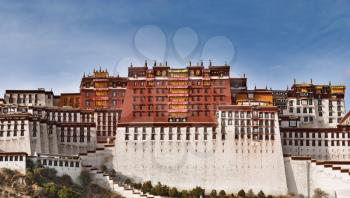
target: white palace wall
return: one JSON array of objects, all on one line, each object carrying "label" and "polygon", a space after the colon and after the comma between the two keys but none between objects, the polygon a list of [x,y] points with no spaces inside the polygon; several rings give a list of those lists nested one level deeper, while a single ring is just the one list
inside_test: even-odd
[{"label": "white palace wall", "polygon": [[[235,139],[235,133],[232,126],[226,126],[224,138],[222,137],[221,126],[214,131],[210,128],[198,127],[196,132],[196,127],[191,127],[189,131],[189,140],[187,140],[186,127],[181,127],[181,140],[177,140],[177,127],[172,128],[172,140],[169,140],[169,127],[164,127],[162,134],[160,127],[154,127],[154,133],[152,133],[152,127],[146,127],[144,134],[141,127],[137,127],[137,134],[134,127],[129,127],[128,132],[125,127],[118,127],[115,145],[115,169],[116,171],[133,178],[137,181],[145,181],[149,180],[154,183],[158,182],[181,189],[189,189],[199,186],[209,191],[213,189],[229,192],[237,192],[241,189],[258,191],[262,190],[266,193],[275,195],[287,193],[287,186],[282,151],[279,134],[277,116],[275,116],[274,136],[274,140],[254,140],[251,138],[247,138],[247,133],[241,133],[239,139]],[[218,126],[222,125],[220,118]],[[207,140],[205,140],[205,134],[207,134]],[[142,136],[146,136],[144,141]],[[151,140],[153,135],[155,140]],[[164,140],[160,140],[162,135]]]},{"label": "white palace wall", "polygon": [[332,167],[326,167],[322,165],[318,165],[310,160],[293,160],[289,157],[284,158],[286,171],[288,189],[290,193],[292,193],[296,195],[301,194],[307,196],[309,192],[311,196],[312,196],[315,189],[318,188],[325,191],[329,194],[331,198],[335,197],[340,198],[346,198],[350,197],[350,178],[349,171],[345,172],[341,172],[340,170],[333,170]]},{"label": "white palace wall", "polygon": [[0,169],[3,168],[12,169],[10,170],[15,170],[23,174],[25,174],[26,170],[26,163],[27,155],[26,153],[16,152],[9,152],[5,153],[0,153]]}]

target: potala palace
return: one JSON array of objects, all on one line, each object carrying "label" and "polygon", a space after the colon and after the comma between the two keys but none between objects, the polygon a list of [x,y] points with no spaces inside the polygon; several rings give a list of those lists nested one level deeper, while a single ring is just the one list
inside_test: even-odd
[{"label": "potala palace", "polygon": [[146,63],[142,66],[128,66],[128,77],[110,76],[107,70],[98,69],[82,76],[79,92],[56,95],[51,91],[40,88],[36,90],[6,90],[4,98],[0,100],[0,167],[14,169],[25,174],[27,160],[39,161],[43,166],[56,169],[59,174],[69,174],[75,182],[79,182],[77,178],[82,170],[88,170],[94,177],[93,182],[118,193],[125,197],[152,197],[125,185],[101,170],[103,166],[137,182],[150,181],[155,184],[159,182],[180,189],[189,189],[199,186],[210,192],[214,189],[229,192],[236,192],[241,189],[265,192],[274,195],[293,193],[308,196],[317,188],[324,190],[332,197],[350,198],[350,113],[346,113],[344,101],[345,86],[330,83],[326,85],[313,84],[313,81],[300,83],[296,81],[284,90],[276,90],[265,88],[247,89],[247,77],[237,78],[230,77],[230,65],[218,66],[204,66],[202,62],[181,68],[172,68],[166,63],[155,63],[151,66]]}]

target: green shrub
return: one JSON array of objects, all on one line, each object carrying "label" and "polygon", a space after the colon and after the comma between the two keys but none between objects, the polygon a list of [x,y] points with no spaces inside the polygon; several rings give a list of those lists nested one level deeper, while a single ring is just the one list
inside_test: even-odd
[{"label": "green shrub", "polygon": [[63,187],[62,189],[58,191],[58,197],[61,198],[79,198],[79,195],[73,191],[71,191],[73,190],[67,187]]},{"label": "green shrub", "polygon": [[181,198],[186,198],[190,197],[190,195],[187,190],[182,190],[181,193]]},{"label": "green shrub", "polygon": [[169,191],[168,195],[171,197],[180,197],[180,193],[178,192],[177,188],[171,188]]},{"label": "green shrub", "polygon": [[217,191],[216,190],[212,190],[210,194],[210,197],[212,198],[216,198],[217,196]]},{"label": "green shrub", "polygon": [[316,188],[314,191],[314,193],[313,198],[328,198],[329,196],[329,194],[319,188]]},{"label": "green shrub", "polygon": [[89,171],[85,170],[83,172],[82,170],[78,178],[83,188],[88,188],[88,187],[92,180],[92,177]]},{"label": "green shrub", "polygon": [[263,191],[259,191],[258,196],[258,198],[265,198],[266,197]]},{"label": "green shrub", "polygon": [[65,174],[61,176],[60,179],[61,183],[66,186],[70,186],[73,185],[73,182],[70,176],[66,174]]},{"label": "green shrub", "polygon": [[245,192],[243,189],[239,191],[238,194],[239,197],[244,198],[246,197]]},{"label": "green shrub", "polygon": [[191,192],[191,195],[197,197],[204,196],[205,194],[205,190],[200,187],[196,186],[198,187],[194,188]]},{"label": "green shrub", "polygon": [[143,183],[141,191],[144,193],[151,193],[153,187],[151,182],[150,181],[146,181],[148,182]]},{"label": "green shrub", "polygon": [[46,195],[49,198],[55,198],[57,197],[58,189],[57,185],[54,183],[51,182],[43,185],[45,186],[43,187]]},{"label": "green shrub", "polygon": [[254,198],[255,197],[254,193],[252,189],[248,190],[248,191],[245,196],[248,198]]},{"label": "green shrub", "polygon": [[219,193],[220,198],[221,197],[225,197],[226,195],[225,191],[223,190],[222,189]]}]

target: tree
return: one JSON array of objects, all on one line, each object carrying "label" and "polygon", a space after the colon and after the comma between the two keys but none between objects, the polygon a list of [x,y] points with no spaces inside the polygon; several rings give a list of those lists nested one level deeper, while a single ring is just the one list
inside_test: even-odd
[{"label": "tree", "polygon": [[216,198],[217,196],[217,191],[216,190],[212,190],[210,194],[210,197],[212,198]]},{"label": "tree", "polygon": [[245,191],[243,189],[239,191],[238,194],[239,197],[243,198],[247,197],[245,195]]},{"label": "tree", "polygon": [[128,177],[128,179],[126,179],[124,183],[128,185],[132,184],[131,183],[131,181]]},{"label": "tree", "polygon": [[146,181],[148,182],[143,183],[141,191],[144,193],[150,193],[151,192],[153,187],[151,182],[150,181]]},{"label": "tree", "polygon": [[182,190],[181,193],[181,198],[188,198],[189,196],[189,194],[187,190]]},{"label": "tree", "polygon": [[31,159],[27,159],[26,161],[26,165],[27,169],[31,170],[35,168],[35,164],[34,163]]},{"label": "tree", "polygon": [[60,179],[61,183],[66,186],[70,186],[73,185],[73,182],[70,176],[66,174],[65,174],[61,176]]},{"label": "tree", "polygon": [[78,194],[73,191],[71,191],[73,190],[67,187],[63,187],[62,189],[58,191],[58,197],[61,198],[78,198],[79,196]]},{"label": "tree", "polygon": [[265,196],[264,192],[260,190],[258,194],[258,198],[265,198]]},{"label": "tree", "polygon": [[319,188],[316,188],[314,191],[314,193],[313,198],[328,198],[329,196],[329,194]]},{"label": "tree", "polygon": [[225,191],[223,190],[222,189],[219,193],[220,198],[221,197],[225,197],[226,195]]},{"label": "tree", "polygon": [[168,191],[170,192],[168,193],[170,197],[180,197],[180,193],[178,192],[177,188],[172,188]]},{"label": "tree", "polygon": [[47,193],[44,188],[40,187],[38,187],[34,192],[33,197],[36,198],[45,198]]},{"label": "tree", "polygon": [[79,177],[78,178],[83,188],[87,188],[90,183],[91,183],[92,179],[90,172],[86,170],[85,170],[81,172]]},{"label": "tree", "polygon": [[51,183],[44,184],[44,189],[46,197],[51,198],[55,198],[57,197],[58,189],[57,185],[55,183],[49,182]]},{"label": "tree", "polygon": [[205,190],[200,187],[196,186],[198,187],[194,188],[191,192],[191,195],[197,197],[204,196],[205,194]]},{"label": "tree", "polygon": [[251,188],[246,194],[245,196],[248,198],[254,198],[254,196],[255,196],[253,191]]}]

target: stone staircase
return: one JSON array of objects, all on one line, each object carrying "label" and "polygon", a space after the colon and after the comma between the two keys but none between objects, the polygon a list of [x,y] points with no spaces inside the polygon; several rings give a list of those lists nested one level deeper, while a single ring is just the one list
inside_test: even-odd
[{"label": "stone staircase", "polygon": [[90,172],[93,178],[93,183],[94,183],[100,186],[127,198],[162,198],[159,196],[155,196],[148,194],[143,193],[139,190],[135,189],[130,186],[116,181],[116,178],[111,176],[104,172],[100,170],[100,167],[105,166],[109,169],[113,169],[113,157],[114,145],[110,144],[99,144],[97,148],[94,150],[89,151],[85,153],[78,153],[82,161],[82,166],[83,170],[86,170]]}]

